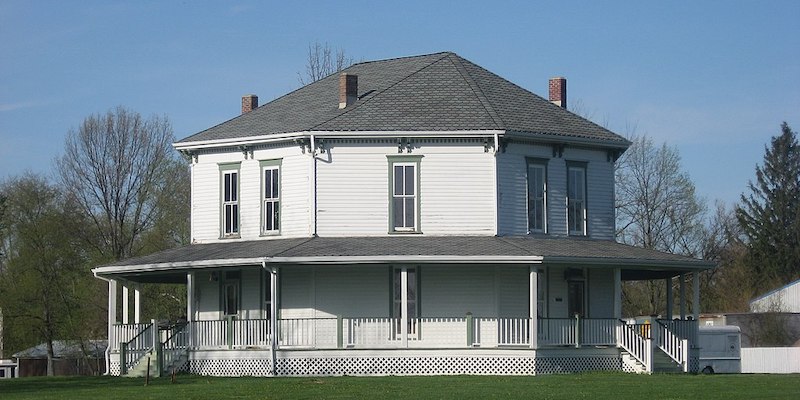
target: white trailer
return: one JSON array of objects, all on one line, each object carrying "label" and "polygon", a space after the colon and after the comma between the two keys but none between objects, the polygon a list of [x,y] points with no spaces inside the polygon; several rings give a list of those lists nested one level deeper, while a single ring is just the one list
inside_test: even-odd
[{"label": "white trailer", "polygon": [[739,326],[701,326],[698,333],[699,351],[699,370],[703,373],[741,373],[741,334]]}]

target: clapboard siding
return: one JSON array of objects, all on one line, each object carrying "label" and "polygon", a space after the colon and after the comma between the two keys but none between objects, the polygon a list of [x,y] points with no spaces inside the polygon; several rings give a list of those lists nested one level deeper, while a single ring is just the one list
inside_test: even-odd
[{"label": "clapboard siding", "polygon": [[462,316],[469,312],[476,316],[485,317],[492,317],[497,315],[497,311],[495,291],[495,276],[493,268],[485,266],[426,266],[421,269],[421,312],[423,317],[439,317]]},{"label": "clapboard siding", "polygon": [[317,161],[317,231],[320,236],[346,236],[385,235],[388,231],[388,167],[386,154],[397,154],[397,148],[393,146],[343,145],[332,144],[323,159]]},{"label": "clapboard siding", "polygon": [[284,268],[279,271],[280,318],[313,318],[315,313],[314,310],[314,286],[315,280],[313,267],[299,267]]},{"label": "clapboard siding", "polygon": [[221,208],[221,191],[220,164],[240,163],[239,173],[240,239],[251,240],[261,238],[261,188],[262,182],[260,160],[281,160],[281,226],[280,237],[310,236],[310,180],[311,156],[303,155],[297,146],[288,147],[263,149],[254,151],[252,158],[245,159],[241,152],[201,154],[192,167],[192,235],[193,241],[200,243],[220,240]]},{"label": "clapboard siding", "polygon": [[567,183],[566,160],[587,162],[587,195],[588,235],[600,239],[614,239],[614,194],[613,163],[607,160],[605,151],[566,147],[562,157],[553,157],[552,146],[510,143],[505,152],[497,155],[498,183],[498,234],[503,235],[514,235],[527,234],[527,169],[526,156],[547,159],[547,233],[553,235],[567,235],[566,201],[567,195]]},{"label": "clapboard siding", "polygon": [[592,238],[601,239],[613,239],[615,227],[614,214],[614,163],[607,160],[607,153],[602,150],[595,150],[580,148],[574,148],[566,147],[563,159],[573,161],[582,161],[587,163],[587,199],[588,233]]},{"label": "clapboard siding", "polygon": [[547,294],[548,310],[549,311],[547,315],[550,318],[568,318],[568,310],[567,283],[564,277],[565,268],[551,267],[548,270]]},{"label": "clapboard siding", "polygon": [[346,267],[320,267],[315,269],[315,287],[316,317],[320,318],[342,316],[359,318],[374,317],[390,317],[390,267],[382,265],[374,266]]},{"label": "clapboard siding", "polygon": [[195,287],[194,299],[197,312],[196,319],[201,320],[219,320],[221,316],[220,294],[219,281],[211,279],[211,272],[204,271],[195,273]]},{"label": "clapboard siding", "polygon": [[589,318],[614,318],[614,300],[612,295],[614,292],[614,271],[611,269],[590,269],[588,272],[587,286],[589,303],[588,305]]},{"label": "clapboard siding", "polygon": [[[483,146],[469,145],[422,145],[413,150],[412,156],[422,156],[420,163],[420,226],[423,233],[440,235],[453,234],[494,234],[495,203],[494,198],[493,156],[483,151]],[[317,162],[317,231],[320,236],[372,236],[389,234],[389,156],[399,155],[396,146],[361,144],[334,144],[330,145],[326,158]]]},{"label": "clapboard siding", "polygon": [[496,290],[498,305],[498,317],[515,318],[527,318],[529,315],[529,277],[529,268],[525,267],[495,267]]}]

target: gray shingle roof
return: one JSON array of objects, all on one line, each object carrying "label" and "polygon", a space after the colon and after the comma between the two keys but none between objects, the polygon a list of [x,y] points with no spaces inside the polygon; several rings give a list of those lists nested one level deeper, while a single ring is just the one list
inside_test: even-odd
[{"label": "gray shingle roof", "polygon": [[692,258],[635,247],[610,241],[581,238],[534,236],[505,237],[487,236],[410,236],[400,235],[381,237],[323,237],[223,242],[204,244],[196,244],[168,250],[146,256],[119,261],[108,267],[116,267],[239,259],[279,258],[283,259],[317,257],[445,256],[464,257],[508,256],[515,257],[543,257],[545,262],[558,262],[566,259],[574,263],[605,264],[609,263],[675,266],[693,269],[710,267],[710,263]]},{"label": "gray shingle roof", "polygon": [[451,52],[358,63],[341,72],[358,75],[359,101],[343,109],[338,108],[338,74],[334,74],[289,93],[240,116],[181,140],[177,143],[243,138],[290,132],[319,131],[430,131],[503,130],[527,134],[560,137],[565,140],[588,140],[606,142],[613,146],[627,147],[628,141],[620,136],[556,105]]}]

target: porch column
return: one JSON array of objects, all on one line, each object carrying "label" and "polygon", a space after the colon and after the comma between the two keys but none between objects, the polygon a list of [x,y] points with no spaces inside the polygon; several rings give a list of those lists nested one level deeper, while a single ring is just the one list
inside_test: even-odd
[{"label": "porch column", "polygon": [[196,285],[195,276],[195,272],[187,272],[187,288],[186,286],[187,293],[187,303],[186,316],[187,322],[195,320],[195,306],[194,301],[195,283]]},{"label": "porch column", "polygon": [[141,286],[137,284],[134,287],[134,323],[141,323]]},{"label": "porch column", "polygon": [[529,309],[530,327],[529,340],[531,349],[536,349],[538,346],[538,276],[537,267],[534,266],[530,266],[529,271]]},{"label": "porch column", "polygon": [[278,344],[277,337],[277,324],[278,298],[277,294],[278,286],[278,268],[274,267],[269,270],[270,278],[270,291],[271,295],[270,308],[270,328],[271,326],[270,334],[271,362],[271,371],[273,376],[277,375],[276,364],[276,359]]},{"label": "porch column", "polygon": [[672,320],[673,311],[674,305],[674,300],[672,282],[672,277],[665,279],[666,289],[666,306],[665,319]]},{"label": "porch column", "polygon": [[680,308],[680,319],[685,321],[686,317],[686,293],[685,274],[681,273],[679,276],[680,281],[679,284]]},{"label": "porch column", "polygon": [[408,344],[408,294],[407,292],[408,288],[408,284],[407,267],[402,267],[401,270],[401,330],[401,344],[403,348],[407,348]]},{"label": "porch column", "polygon": [[621,268],[614,268],[613,299],[613,309],[614,317],[618,319],[622,319],[622,293]]},{"label": "porch column", "polygon": [[128,284],[123,284],[122,289],[122,299],[123,303],[122,312],[122,324],[129,324],[129,291]]},{"label": "porch column", "polygon": [[694,271],[692,274],[693,296],[693,302],[692,307],[694,320],[697,321],[699,320],[700,310],[700,294],[699,275],[699,271]]}]

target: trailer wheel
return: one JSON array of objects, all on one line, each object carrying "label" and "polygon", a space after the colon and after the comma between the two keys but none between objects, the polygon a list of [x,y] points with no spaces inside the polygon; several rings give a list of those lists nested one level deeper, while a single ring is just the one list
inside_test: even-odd
[{"label": "trailer wheel", "polygon": [[710,366],[706,366],[702,371],[703,374],[714,374],[714,371],[712,367]]}]

